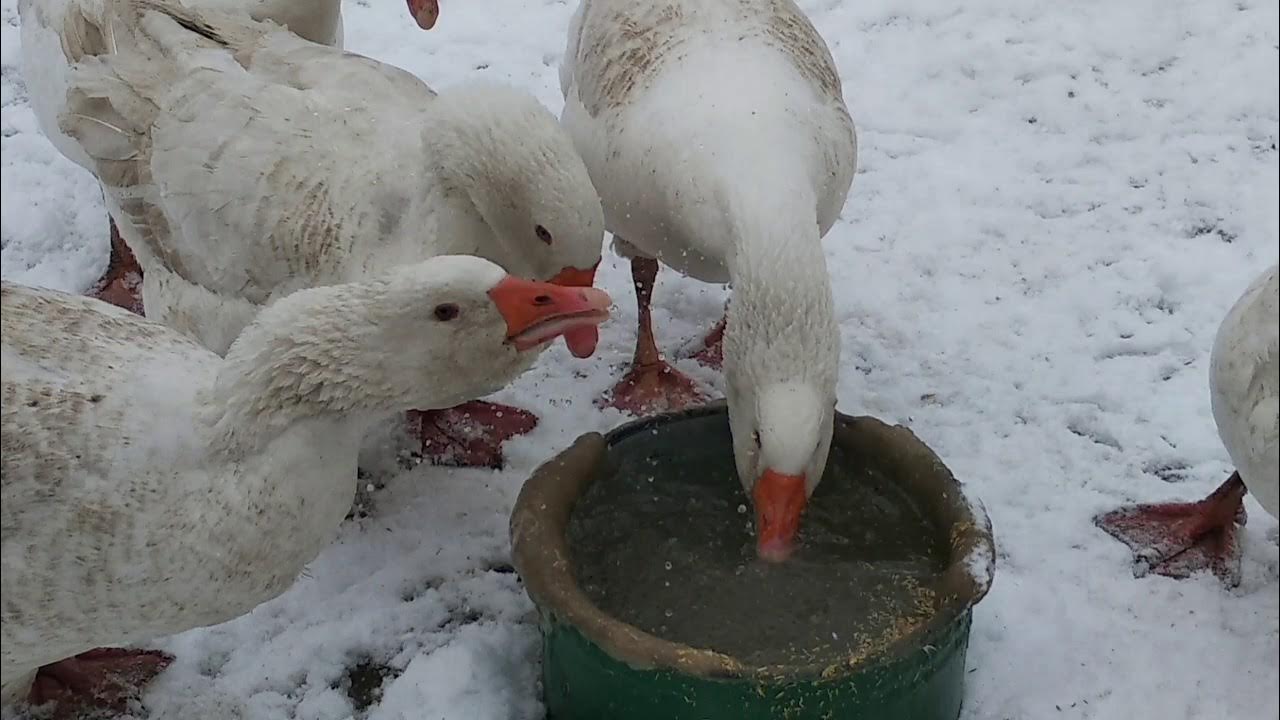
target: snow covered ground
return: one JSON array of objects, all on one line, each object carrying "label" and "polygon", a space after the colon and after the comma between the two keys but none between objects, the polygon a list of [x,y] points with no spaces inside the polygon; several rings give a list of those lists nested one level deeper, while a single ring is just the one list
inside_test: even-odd
[{"label": "snow covered ground", "polygon": [[[803,0],[838,61],[861,140],[860,171],[841,221],[826,239],[845,344],[839,408],[909,424],[985,502],[997,533],[999,564],[993,591],[975,612],[966,720],[1186,719],[1262,720],[1280,712],[1277,524],[1250,499],[1242,585],[1228,592],[1210,575],[1183,581],[1131,577],[1128,550],[1090,524],[1092,514],[1129,501],[1201,497],[1231,470],[1209,414],[1207,358],[1217,324],[1244,286],[1277,257],[1278,130],[1277,3],[1269,0],[964,0]],[[508,444],[509,468],[501,473],[421,467],[389,482],[369,518],[351,522],[288,593],[236,621],[159,641],[180,658],[146,697],[153,717],[330,720],[349,718],[538,718],[536,627],[508,559],[506,515],[527,472],[582,431],[609,428],[623,418],[590,403],[614,378],[632,350],[634,311],[625,264],[607,252],[599,280],[620,302],[595,359],[575,362],[559,345],[500,399],[539,409],[544,419],[536,433]],[[99,192],[91,177],[58,155],[36,129],[20,71],[16,0],[3,0],[3,276],[18,281],[80,291],[98,277],[107,257],[106,223]],[[413,26],[400,0],[362,0],[347,4],[348,48],[408,68],[439,88],[484,76],[526,86],[555,111],[561,106],[556,72],[574,2],[548,0],[443,1],[441,23],[426,35]],[[723,291],[664,273],[654,300],[660,340],[669,351],[698,335],[718,317]],[[696,377],[719,382],[700,366],[682,363]]]}]

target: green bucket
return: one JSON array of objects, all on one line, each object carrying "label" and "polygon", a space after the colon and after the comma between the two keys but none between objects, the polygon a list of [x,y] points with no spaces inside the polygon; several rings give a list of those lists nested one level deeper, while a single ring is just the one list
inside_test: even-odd
[{"label": "green bucket", "polygon": [[567,530],[574,505],[585,489],[611,467],[609,454],[638,443],[657,442],[667,433],[686,433],[698,424],[719,423],[715,440],[723,442],[726,462],[732,462],[726,409],[721,402],[704,408],[652,417],[625,424],[605,435],[589,432],[539,468],[522,488],[511,517],[512,558],[539,613],[543,640],[543,691],[549,720],[956,720],[962,704],[971,609],[989,590],[994,568],[994,547],[989,520],[979,504],[970,501],[940,459],[905,427],[887,425],[873,418],[837,414],[832,445],[856,454],[900,485],[949,540],[949,556],[939,582],[932,618],[880,649],[837,664],[753,667],[722,653],[666,641],[609,615],[594,605],[574,580]]}]

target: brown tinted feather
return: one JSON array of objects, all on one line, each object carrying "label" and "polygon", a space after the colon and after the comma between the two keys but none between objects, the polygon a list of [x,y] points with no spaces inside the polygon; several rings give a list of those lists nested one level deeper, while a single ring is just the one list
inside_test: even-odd
[{"label": "brown tinted feather", "polygon": [[585,7],[576,58],[578,70],[575,80],[579,99],[594,118],[602,112],[624,107],[648,87],[669,61],[678,60],[686,43],[699,33],[732,43],[754,38],[783,54],[818,94],[837,100],[843,96],[837,70],[826,44],[803,12],[790,0],[738,0],[717,7],[690,9],[680,2],[593,3]]},{"label": "brown tinted feather", "polygon": [[592,116],[627,104],[639,91],[643,90],[682,42],[678,29],[685,16],[680,3],[636,2],[617,8],[596,4],[587,6],[583,20],[583,28],[590,41],[579,46],[577,62],[583,70],[578,77],[578,96]]}]

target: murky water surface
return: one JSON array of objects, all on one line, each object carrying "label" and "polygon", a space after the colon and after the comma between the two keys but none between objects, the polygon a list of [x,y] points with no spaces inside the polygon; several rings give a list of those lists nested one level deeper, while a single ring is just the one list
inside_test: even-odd
[{"label": "murky water surface", "polygon": [[729,654],[752,666],[804,662],[839,663],[876,651],[931,616],[935,582],[946,558],[939,533],[891,480],[838,448],[833,448],[827,473],[807,508],[796,553],[786,563],[766,563],[755,558],[753,512],[734,470],[727,424],[722,415],[681,421],[678,429],[645,430],[620,440],[609,453],[613,461],[574,509],[569,532],[576,576],[591,599],[605,611],[659,637]]}]

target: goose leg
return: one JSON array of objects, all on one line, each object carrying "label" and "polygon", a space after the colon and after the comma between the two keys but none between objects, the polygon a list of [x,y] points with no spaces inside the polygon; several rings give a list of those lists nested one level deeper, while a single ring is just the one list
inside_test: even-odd
[{"label": "goose leg", "polygon": [[139,699],[143,688],[173,661],[174,657],[161,651],[114,648],[99,648],[43,667],[38,671],[28,696],[28,703],[33,706],[54,704],[53,717],[58,718],[74,716],[87,709],[104,709],[120,712],[126,711],[130,702]]},{"label": "goose leg", "polygon": [[424,458],[438,465],[501,469],[505,465],[501,447],[506,440],[532,431],[538,423],[537,416],[526,410],[506,405],[476,400],[446,409],[410,412],[409,417],[412,430],[415,426],[422,441],[422,453]]},{"label": "goose leg", "polygon": [[134,255],[120,235],[114,219],[109,216],[111,245],[110,258],[108,268],[89,295],[141,315],[145,315],[141,294],[142,278],[142,271]]},{"label": "goose leg", "polygon": [[653,288],[658,269],[658,261],[648,258],[632,258],[631,265],[638,305],[638,336],[631,370],[602,398],[602,404],[638,415],[680,409],[705,403],[707,398],[692,380],[669,365],[659,353],[653,333],[650,306]]},{"label": "goose leg", "polygon": [[1197,502],[1145,504],[1122,508],[1095,517],[1094,523],[1135,551],[1135,576],[1151,572],[1174,578],[1184,578],[1199,570],[1210,570],[1226,584],[1233,586],[1240,582],[1240,550],[1237,528],[1248,520],[1242,503],[1246,489],[1237,471],[1207,498]]},{"label": "goose leg", "polygon": [[723,360],[723,336],[727,320],[727,315],[721,318],[702,341],[700,349],[692,353],[691,357],[704,366],[718,370],[722,368]]}]

